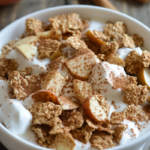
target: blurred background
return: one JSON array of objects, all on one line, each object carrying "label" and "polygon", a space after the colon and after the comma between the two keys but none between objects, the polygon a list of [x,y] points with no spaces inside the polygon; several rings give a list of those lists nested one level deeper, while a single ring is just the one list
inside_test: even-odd
[{"label": "blurred background", "polygon": [[[0,0],[0,30],[12,22],[21,17],[36,11],[56,6],[76,4],[96,5],[100,5],[102,4],[101,1],[104,1],[104,3],[108,0]],[[129,15],[135,18],[143,23],[149,27],[150,27],[150,0],[109,0],[110,3],[119,11]],[[0,150],[7,150],[4,146],[0,143]]]}]

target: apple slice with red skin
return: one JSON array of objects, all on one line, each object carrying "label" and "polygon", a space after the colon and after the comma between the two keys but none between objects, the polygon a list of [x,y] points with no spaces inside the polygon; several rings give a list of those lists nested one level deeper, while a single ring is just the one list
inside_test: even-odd
[{"label": "apple slice with red skin", "polygon": [[59,104],[58,101],[58,99],[56,95],[50,91],[48,90],[40,90],[38,91],[32,95],[32,97],[35,101],[36,102],[45,102],[49,101],[54,103],[55,104]]},{"label": "apple slice with red skin", "polygon": [[101,96],[95,95],[90,95],[92,96],[88,96],[84,101],[82,105],[82,107],[84,111],[88,118],[94,122],[96,122],[105,121],[107,117],[106,113],[103,109],[103,105],[102,107],[99,103],[100,100],[101,102]]},{"label": "apple slice with red skin", "polygon": [[32,95],[32,99],[33,98],[35,102],[45,102],[49,101],[55,103],[53,104],[57,104],[61,105],[63,110],[72,110],[77,108],[81,106],[77,103],[70,100],[70,99],[63,95],[58,97],[53,93],[51,91],[47,90],[40,90],[38,91]]}]

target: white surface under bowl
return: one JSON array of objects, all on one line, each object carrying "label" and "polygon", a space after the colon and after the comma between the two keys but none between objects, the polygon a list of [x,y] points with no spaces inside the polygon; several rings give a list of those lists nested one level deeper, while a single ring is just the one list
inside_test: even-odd
[{"label": "white surface under bowl", "polygon": [[[149,43],[150,35],[150,29],[146,26],[133,18],[119,12],[110,10],[108,9],[94,6],[78,5],[71,5],[69,6],[64,6],[47,9],[33,13],[22,18],[16,21],[9,25],[0,32],[0,49],[1,49],[3,45],[14,39],[18,37],[24,32],[25,28],[25,20],[30,17],[33,17],[41,20],[47,22],[49,17],[51,17],[64,13],[70,13],[74,12],[80,14],[81,18],[92,19],[96,19],[106,21],[113,21],[111,22],[120,21],[124,21],[128,28],[128,33],[133,34],[131,33],[136,33],[138,34],[144,38],[144,46],[148,51],[150,48],[150,41]],[[0,123],[0,141],[10,150],[46,150],[46,149],[23,140],[9,131]],[[150,135],[150,131],[147,133],[124,145],[122,145],[109,149],[110,150],[145,150],[143,149],[149,145],[150,145],[150,139],[149,141]]]}]

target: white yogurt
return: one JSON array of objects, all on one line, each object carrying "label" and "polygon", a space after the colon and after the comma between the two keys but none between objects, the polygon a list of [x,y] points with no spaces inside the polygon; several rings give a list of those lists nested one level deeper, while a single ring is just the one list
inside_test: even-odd
[{"label": "white yogurt", "polygon": [[111,77],[112,75],[116,77],[114,78],[118,78],[122,75],[125,79],[126,75],[126,74],[123,67],[117,65],[111,64],[110,64],[107,62],[102,62],[100,63],[99,63],[93,67],[91,74],[89,78],[89,80],[92,85],[95,92],[100,93],[105,97],[108,98],[107,96],[113,95],[117,95],[121,93],[121,89],[119,88],[114,90],[113,86],[114,86],[113,82],[113,78],[115,77]]},{"label": "white yogurt", "polygon": [[19,71],[28,67],[31,67],[32,69],[32,74],[34,75],[38,75],[44,72],[47,72],[47,66],[50,62],[49,58],[47,58],[40,60],[38,58],[38,54],[36,54],[33,58],[33,60],[28,60],[21,55],[21,54],[14,50],[11,50],[6,57],[6,58],[11,59],[15,59],[18,65],[18,66],[17,70]]},{"label": "white yogurt", "polygon": [[121,48],[117,50],[116,55],[120,57],[121,59],[125,60],[128,54],[133,50],[137,51],[139,54],[140,55],[142,55],[142,51],[140,47],[136,47],[138,48],[129,49],[131,48]]},{"label": "white yogurt", "polygon": [[2,123],[6,124],[5,125],[8,129],[9,130],[13,133],[16,134],[22,134],[26,133],[27,129],[29,129],[30,126],[32,121],[32,115],[28,110],[23,107],[23,105],[18,102],[14,100],[9,100],[5,102],[2,106],[1,108],[0,106],[0,112]]}]

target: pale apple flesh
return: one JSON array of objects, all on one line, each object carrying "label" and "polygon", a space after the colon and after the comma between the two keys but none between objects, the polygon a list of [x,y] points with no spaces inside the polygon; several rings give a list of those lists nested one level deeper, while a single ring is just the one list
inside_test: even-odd
[{"label": "pale apple flesh", "polygon": [[63,95],[61,96],[59,96],[58,99],[58,103],[61,105],[63,110],[72,110],[77,108],[81,106],[76,102],[71,101],[69,98]]},{"label": "pale apple flesh", "polygon": [[105,112],[99,103],[97,97],[98,99],[97,95],[94,95],[87,97],[84,101],[82,105],[82,107],[84,111],[88,118],[92,120],[94,122],[98,122],[103,121],[105,120],[107,116]]},{"label": "pale apple flesh", "polygon": [[137,80],[139,84],[143,85],[147,85],[147,86],[150,91],[150,68],[143,67],[139,69],[136,75],[137,76]]}]

